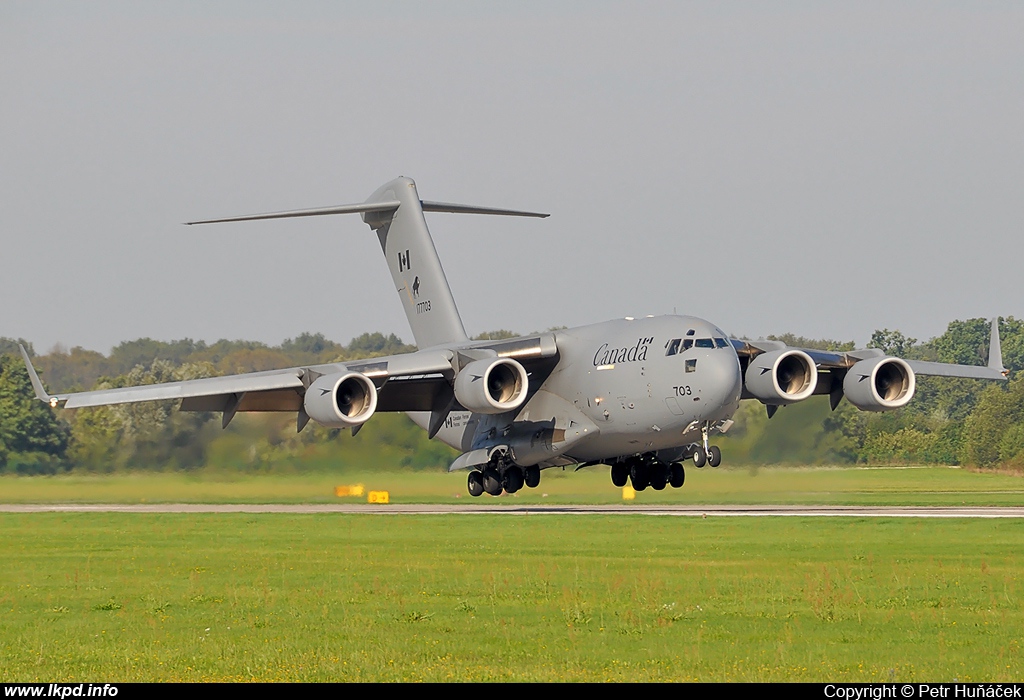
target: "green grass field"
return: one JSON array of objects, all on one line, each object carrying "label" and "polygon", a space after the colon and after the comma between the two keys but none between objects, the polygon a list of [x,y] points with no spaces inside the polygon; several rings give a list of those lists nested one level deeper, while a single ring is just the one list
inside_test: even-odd
[{"label": "green grass field", "polygon": [[[440,516],[39,513],[0,515],[0,681],[284,680],[488,680],[1009,681],[1024,678],[1024,520],[856,518],[714,518],[627,516],[488,515]],[[387,472],[255,476],[218,473],[0,478],[0,503],[275,502],[360,502],[333,496],[335,485],[357,483],[391,492],[392,502],[531,503],[612,503],[622,499],[603,469],[578,472],[546,471],[540,488],[498,498],[465,496],[463,474]],[[1024,502],[1024,480],[1015,476],[950,469],[689,469],[684,489],[638,493],[636,503],[958,505],[1017,505]]]},{"label": "green grass field", "polygon": [[1008,681],[1024,678],[1024,584],[1021,575],[1024,522],[1018,520],[798,518],[714,518],[626,516],[453,516],[0,514],[2,569],[0,575],[0,678],[4,681],[262,680],[299,681],[479,680]]},{"label": "green grass field", "polygon": [[[471,498],[466,494],[465,473],[381,471],[279,475],[248,475],[226,472],[199,472],[194,474],[146,473],[104,476],[0,477],[0,503],[164,503],[173,502],[308,503],[340,502],[334,495],[335,485],[361,483],[368,489],[388,490],[394,503],[458,502],[523,504],[530,503],[621,503],[622,492],[611,485],[606,466],[577,471],[545,470],[539,489],[525,489],[512,496]],[[738,468],[702,469],[688,468],[685,487],[657,492],[649,489],[637,495],[636,503],[743,504],[768,503],[882,505],[1024,505],[1024,478],[1012,475],[930,467],[926,468],[821,469],[777,468],[742,469]]]}]

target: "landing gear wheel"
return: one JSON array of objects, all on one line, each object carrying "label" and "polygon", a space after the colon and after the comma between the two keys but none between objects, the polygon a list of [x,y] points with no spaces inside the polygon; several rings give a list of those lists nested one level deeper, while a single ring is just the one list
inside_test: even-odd
[{"label": "landing gear wheel", "polygon": [[668,473],[664,465],[660,464],[655,464],[650,467],[650,484],[652,488],[658,491],[664,490],[667,484]]},{"label": "landing gear wheel", "polygon": [[712,467],[718,467],[721,463],[721,449],[717,446],[711,446],[708,451],[707,460],[708,464]]},{"label": "landing gear wheel", "polygon": [[677,462],[671,465],[670,470],[670,476],[669,483],[674,488],[679,488],[683,486],[685,479],[685,472],[682,465]]},{"label": "landing gear wheel", "polygon": [[613,485],[620,488],[626,485],[630,476],[630,471],[626,464],[620,462],[612,465],[611,468],[611,478]]},{"label": "landing gear wheel", "polygon": [[525,485],[529,488],[535,488],[539,485],[541,477],[541,471],[539,467],[535,466],[531,466],[526,468],[524,472],[524,479]]},{"label": "landing gear wheel", "polygon": [[478,497],[483,494],[484,490],[482,476],[481,472],[474,470],[469,472],[467,480],[468,491],[471,496]]},{"label": "landing gear wheel", "polygon": [[699,468],[703,467],[707,462],[707,454],[702,446],[697,446],[692,454],[692,458],[695,466]]},{"label": "landing gear wheel", "polygon": [[511,495],[521,489],[524,483],[524,475],[522,470],[518,467],[513,466],[506,469],[502,479],[504,490]]},{"label": "landing gear wheel", "polygon": [[502,485],[499,473],[494,468],[488,468],[483,471],[482,478],[482,485],[485,492],[493,496],[497,496],[501,494],[502,490]]},{"label": "landing gear wheel", "polygon": [[633,460],[630,470],[630,480],[635,491],[644,491],[650,483],[650,471],[647,466],[638,460]]}]

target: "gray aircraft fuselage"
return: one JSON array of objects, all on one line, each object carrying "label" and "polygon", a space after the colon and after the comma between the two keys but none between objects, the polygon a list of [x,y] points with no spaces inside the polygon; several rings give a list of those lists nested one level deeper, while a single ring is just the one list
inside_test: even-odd
[{"label": "gray aircraft fuselage", "polygon": [[[652,452],[669,452],[700,441],[701,424],[728,420],[739,407],[742,379],[739,358],[724,332],[705,320],[688,316],[664,316],[616,320],[553,332],[560,360],[539,390],[515,415],[485,415],[454,411],[436,436],[460,452],[503,443],[519,425],[553,421],[555,429],[572,430],[574,422],[586,426],[587,433],[561,451],[538,451],[532,458],[516,455],[518,465],[545,464],[545,457],[564,455],[581,462]],[[429,413],[409,413],[415,422],[426,429]],[[489,441],[486,434],[493,429],[494,434]]]}]

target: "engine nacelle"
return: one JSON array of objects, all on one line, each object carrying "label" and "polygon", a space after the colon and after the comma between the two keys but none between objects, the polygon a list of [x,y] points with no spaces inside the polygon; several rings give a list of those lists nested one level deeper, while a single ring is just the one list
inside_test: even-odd
[{"label": "engine nacelle", "polygon": [[756,356],[749,364],[745,373],[744,384],[747,391],[764,403],[774,405],[785,405],[804,400],[813,394],[817,384],[818,375],[815,363],[805,352],[794,349],[786,349],[764,353]]},{"label": "engine nacelle", "polygon": [[364,375],[357,372],[349,372],[322,376],[316,379],[306,391],[304,401],[304,410],[311,419],[326,427],[339,428],[354,427],[367,421],[373,414],[377,405],[377,391],[373,382]]},{"label": "engine nacelle", "polygon": [[843,383],[844,396],[858,409],[866,411],[887,411],[896,409],[905,405],[913,398],[916,388],[916,379],[915,374],[907,362],[897,357],[879,357],[858,362],[849,369]]},{"label": "engine nacelle", "polygon": [[455,379],[454,392],[457,400],[466,410],[483,414],[500,414],[517,408],[523,404],[526,398],[529,386],[528,376],[523,366],[512,358],[489,358],[471,362],[461,369]]}]

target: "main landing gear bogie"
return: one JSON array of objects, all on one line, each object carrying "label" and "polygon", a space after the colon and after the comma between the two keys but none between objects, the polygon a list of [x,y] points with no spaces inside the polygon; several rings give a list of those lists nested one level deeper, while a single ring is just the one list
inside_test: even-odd
[{"label": "main landing gear bogie", "polygon": [[494,464],[486,466],[483,470],[473,470],[469,472],[467,479],[467,486],[469,494],[475,498],[485,493],[494,496],[499,496],[503,491],[510,494],[516,493],[525,486],[529,488],[536,488],[540,482],[540,468],[536,466],[522,468],[513,464],[500,468]]},{"label": "main landing gear bogie", "polygon": [[635,491],[643,491],[649,487],[660,492],[668,486],[675,488],[681,487],[685,480],[685,474],[682,465],[678,462],[664,462],[651,452],[647,454],[631,457],[617,461],[611,464],[611,477],[613,485],[620,488],[629,483]]}]

